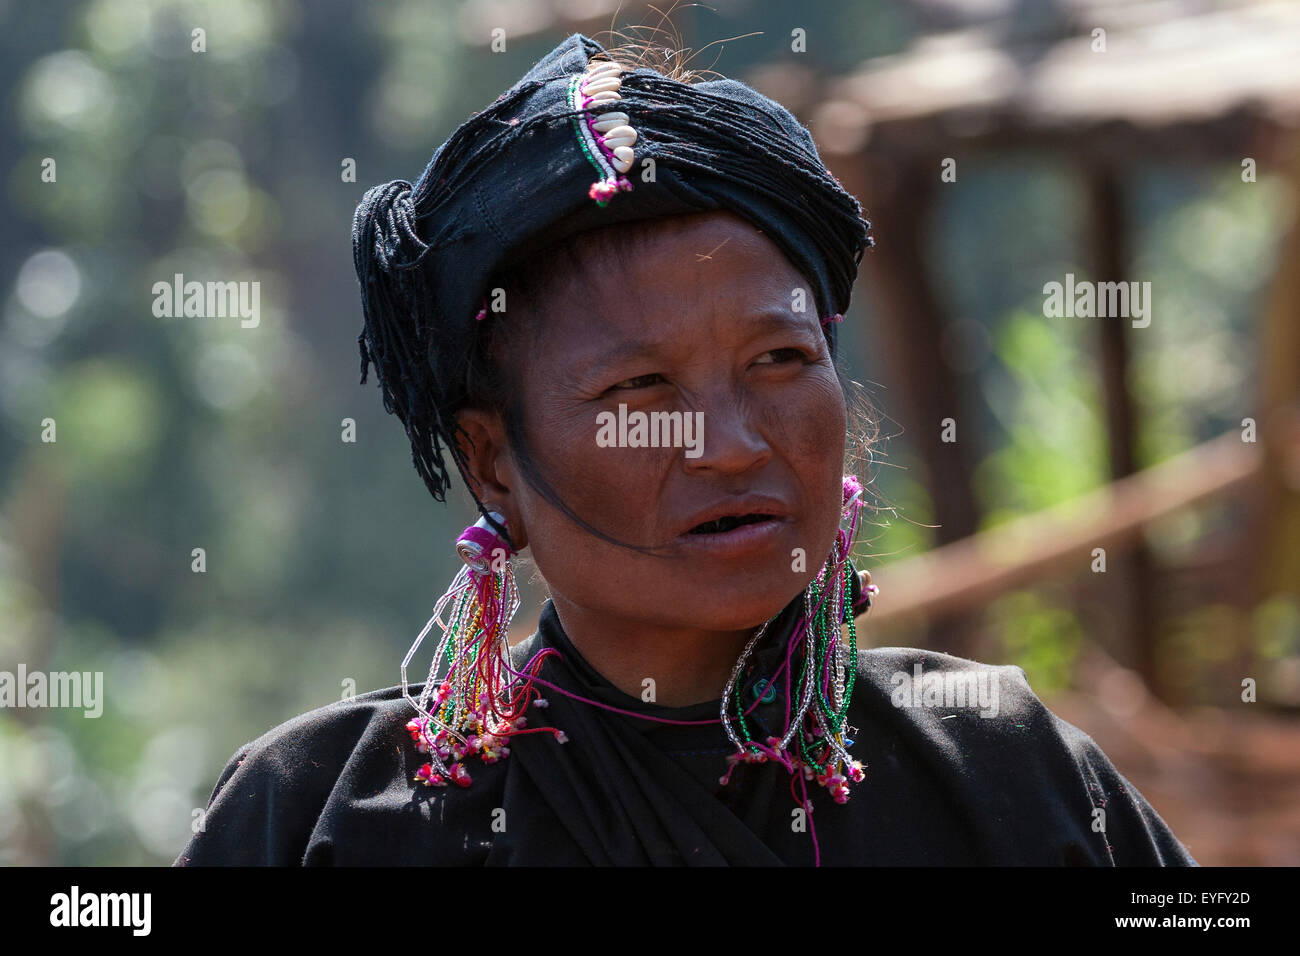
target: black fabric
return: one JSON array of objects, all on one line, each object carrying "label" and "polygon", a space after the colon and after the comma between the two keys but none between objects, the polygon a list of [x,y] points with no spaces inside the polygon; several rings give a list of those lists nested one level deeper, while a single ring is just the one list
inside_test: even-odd
[{"label": "black fabric", "polygon": [[[542,688],[550,707],[529,709],[530,722],[562,728],[570,740],[562,745],[547,733],[517,737],[509,757],[493,766],[470,760],[473,783],[468,789],[427,787],[412,780],[422,761],[403,726],[414,713],[396,686],[301,714],[236,751],[213,789],[203,828],[178,855],[177,865],[810,865],[815,861],[810,834],[795,831],[789,774],[772,765],[743,766],[724,789],[718,782],[731,749],[720,726],[670,726],[613,714]],[[886,648],[860,651],[850,723],[859,729],[851,752],[867,766],[846,804],[837,806],[822,787],[808,785],[822,865],[1018,865],[1149,866],[1197,865],[1154,810],[1085,733],[1051,713],[1033,693],[1019,667],[985,665],[923,649]],[[668,709],[623,693],[603,679],[571,645],[549,600],[536,633],[513,650],[520,665],[540,647],[556,647],[564,658],[548,657],[539,676],[576,694],[633,711],[682,720],[717,718],[718,701]],[[985,670],[1000,678],[999,714],[987,719],[973,709],[895,707],[891,699],[899,672],[911,674],[918,661],[926,672]],[[797,598],[770,627],[743,679],[746,695],[760,677],[774,672],[799,610]],[[782,723],[783,703],[781,694],[754,712],[771,727]],[[1094,831],[1094,808],[1105,810],[1105,833]]]},{"label": "black fabric", "polygon": [[[600,207],[587,193],[599,175],[580,147],[567,99],[568,83],[605,50],[595,41],[576,32],[545,56],[495,102],[463,123],[437,150],[416,183],[397,180],[369,189],[355,211],[351,238],[366,324],[359,338],[362,384],[374,363],[386,410],[399,416],[412,443],[414,464],[435,499],[443,501],[449,479],[441,448],[448,445],[458,466],[464,464],[454,436],[454,414],[466,399],[465,371],[481,324],[476,318],[493,275],[575,234],[602,226],[724,209],[745,218],[771,238],[808,281],[819,319],[847,312],[861,257],[872,242],[859,202],[825,169],[809,131],[784,107],[738,80],[720,79],[688,84],[643,67],[622,73],[619,102],[589,110],[625,112],[637,134],[634,164],[625,177],[630,186]],[[836,353],[836,322],[823,325],[832,356]],[[509,315],[489,313],[486,321],[509,321]],[[653,161],[653,179],[648,181],[646,161]]]}]

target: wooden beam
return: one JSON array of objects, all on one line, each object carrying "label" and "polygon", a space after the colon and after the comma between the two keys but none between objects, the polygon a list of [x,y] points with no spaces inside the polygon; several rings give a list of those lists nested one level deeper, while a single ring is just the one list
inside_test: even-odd
[{"label": "wooden beam", "polygon": [[1093,548],[1107,548],[1108,559],[1134,546],[1147,523],[1209,498],[1241,494],[1254,488],[1263,457],[1257,445],[1242,443],[1240,432],[1235,430],[1162,463],[1059,506],[1016,519],[942,548],[870,570],[882,593],[869,614],[872,625],[980,609],[999,595],[1055,575],[1087,570]]}]

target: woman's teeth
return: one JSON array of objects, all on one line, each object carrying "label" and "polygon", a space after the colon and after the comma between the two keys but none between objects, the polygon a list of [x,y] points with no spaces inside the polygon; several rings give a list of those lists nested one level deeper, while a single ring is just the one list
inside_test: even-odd
[{"label": "woman's teeth", "polygon": [[704,523],[691,530],[690,534],[702,534],[723,533],[745,524],[760,522],[769,519],[770,515],[762,514],[748,514],[743,516],[728,516],[709,522]]}]

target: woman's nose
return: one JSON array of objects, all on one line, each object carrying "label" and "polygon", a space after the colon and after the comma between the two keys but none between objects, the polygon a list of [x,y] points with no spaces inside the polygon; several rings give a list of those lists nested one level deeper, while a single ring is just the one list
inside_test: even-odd
[{"label": "woman's nose", "polygon": [[749,408],[732,393],[695,407],[694,413],[698,426],[697,445],[698,453],[693,457],[689,454],[683,459],[688,472],[709,471],[740,473],[760,467],[772,458],[772,450],[767,440],[759,429],[756,417]]}]

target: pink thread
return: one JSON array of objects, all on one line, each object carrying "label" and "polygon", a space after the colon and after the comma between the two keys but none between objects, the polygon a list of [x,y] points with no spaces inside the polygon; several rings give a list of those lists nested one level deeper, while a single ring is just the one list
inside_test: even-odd
[{"label": "pink thread", "polygon": [[631,185],[624,177],[620,177],[616,180],[604,180],[593,183],[589,189],[589,197],[602,205],[608,202],[617,192],[631,190]]},{"label": "pink thread", "polygon": [[[460,537],[458,541],[469,541],[479,545],[484,553],[490,553],[493,549],[498,548],[505,550],[512,556],[515,552],[511,551],[506,543],[500,536],[488,529],[471,526]],[[490,586],[479,582],[480,592],[480,598],[484,599],[490,592]]]},{"label": "pink thread", "polygon": [[798,773],[798,780],[803,796],[803,805],[811,839],[814,847],[814,867],[820,867],[820,854],[819,843],[816,836],[811,802],[808,797],[805,777],[803,773]]},{"label": "pink thread", "polygon": [[[669,719],[622,709],[577,695],[534,675],[531,681],[556,691],[569,698],[604,710],[623,715],[666,724],[689,726],[697,726],[722,723],[718,718],[692,721]],[[757,700],[743,716],[747,716],[762,702]],[[507,665],[503,664],[506,670],[517,676],[522,676]],[[737,717],[729,717],[728,720],[737,720]],[[554,653],[560,654],[553,649],[547,649]]]},{"label": "pink thread", "polygon": [[862,484],[855,475],[847,475],[843,477],[842,488],[842,506],[846,507],[854,498],[862,493],[864,489]]}]

